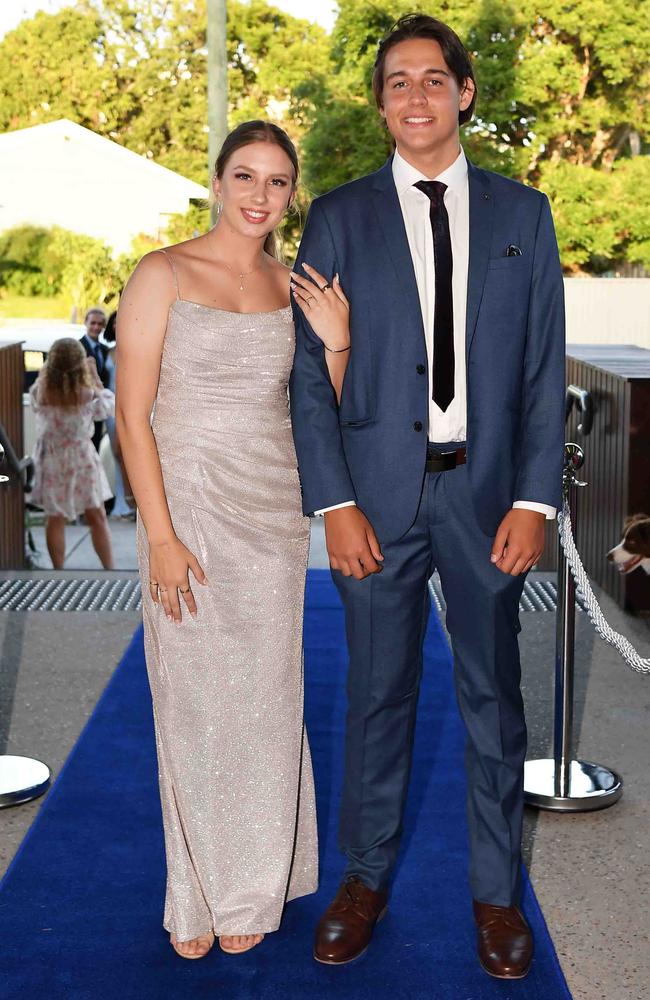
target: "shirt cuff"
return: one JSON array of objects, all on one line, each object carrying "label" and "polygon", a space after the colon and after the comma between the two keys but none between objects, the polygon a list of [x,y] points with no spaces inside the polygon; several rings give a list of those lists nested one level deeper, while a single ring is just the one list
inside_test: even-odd
[{"label": "shirt cuff", "polygon": [[526,509],[535,511],[544,514],[547,520],[554,520],[556,516],[557,512],[556,508],[548,505],[530,501],[517,501],[513,503],[513,509]]},{"label": "shirt cuff", "polygon": [[356,501],[348,501],[329,507],[314,511],[314,516],[321,516],[330,511],[343,508],[345,507],[356,506]]}]

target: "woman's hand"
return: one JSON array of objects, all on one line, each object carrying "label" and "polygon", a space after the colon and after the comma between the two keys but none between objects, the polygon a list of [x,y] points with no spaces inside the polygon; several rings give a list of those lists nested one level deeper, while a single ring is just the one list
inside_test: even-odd
[{"label": "woman's hand", "polygon": [[161,603],[168,619],[180,624],[182,620],[179,593],[182,598],[191,616],[195,618],[197,614],[195,599],[190,586],[189,575],[190,569],[199,584],[206,585],[208,581],[202,568],[193,553],[176,538],[172,540],[151,545],[149,555],[149,581],[151,597],[155,604]]},{"label": "woman's hand", "polygon": [[329,351],[336,352],[346,351],[350,346],[349,314],[350,310],[349,303],[341,287],[338,275],[335,275],[331,283],[310,265],[303,263],[303,267],[310,280],[291,272],[291,289],[295,299],[314,331]]}]

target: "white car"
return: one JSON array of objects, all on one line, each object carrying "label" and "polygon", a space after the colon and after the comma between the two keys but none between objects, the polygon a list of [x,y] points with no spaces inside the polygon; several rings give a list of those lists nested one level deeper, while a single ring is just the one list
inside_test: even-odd
[{"label": "white car", "polygon": [[[51,345],[60,337],[70,337],[80,340],[86,331],[83,324],[66,323],[61,321],[35,320],[8,320],[0,322],[0,343],[22,343],[25,375],[23,389],[23,416],[24,454],[33,454],[35,442],[35,421],[29,398],[29,390],[44,362]],[[115,485],[114,460],[108,436],[104,435],[100,448],[100,454],[112,491]]]},{"label": "white car", "polygon": [[61,337],[71,337],[79,340],[85,332],[84,324],[74,324],[61,321],[41,320],[0,320],[0,342],[9,343],[23,342],[24,365],[26,377],[25,382],[25,391],[27,391],[44,362],[46,356],[52,344]]}]

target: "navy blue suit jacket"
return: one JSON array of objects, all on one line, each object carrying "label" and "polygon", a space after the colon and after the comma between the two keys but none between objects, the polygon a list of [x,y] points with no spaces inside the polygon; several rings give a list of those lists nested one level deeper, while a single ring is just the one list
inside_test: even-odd
[{"label": "navy blue suit jacket", "polygon": [[[351,306],[351,352],[339,408],[328,375],[322,344],[295,304],[296,350],[290,385],[292,423],[306,514],[354,499],[372,523],[380,541],[389,542],[402,536],[414,522],[424,481],[428,419],[428,380],[417,368],[428,365],[418,290],[390,160],[377,172],[340,187],[313,201],[295,266],[299,274],[304,260],[330,279],[337,271]],[[482,531],[491,536],[516,499],[560,506],[564,434],[565,351],[563,282],[549,203],[541,192],[469,164],[470,238],[466,336],[468,409],[467,464],[474,508]],[[522,249],[521,256],[505,256],[510,243]]]}]

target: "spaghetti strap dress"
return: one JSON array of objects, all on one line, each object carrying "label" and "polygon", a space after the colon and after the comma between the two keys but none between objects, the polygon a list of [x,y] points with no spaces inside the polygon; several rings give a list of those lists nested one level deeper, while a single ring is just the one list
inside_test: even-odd
[{"label": "spaghetti strap dress", "polygon": [[151,601],[147,535],[140,519],[136,535],[142,587],[146,662],[152,697],[167,866],[167,881],[163,925],[182,942],[204,934],[239,935],[271,932],[278,928],[285,901],[316,891],[317,883],[317,840],[312,767],[303,718],[303,602],[309,542],[308,520],[302,516],[297,466],[288,413],[288,379],[295,347],[291,307],[251,314],[230,312],[181,299],[173,256],[169,253],[178,297],[170,308],[152,424],[175,535],[195,554],[209,579],[206,587],[189,577],[199,613],[193,620],[185,610],[181,627],[168,620],[161,605]]}]

